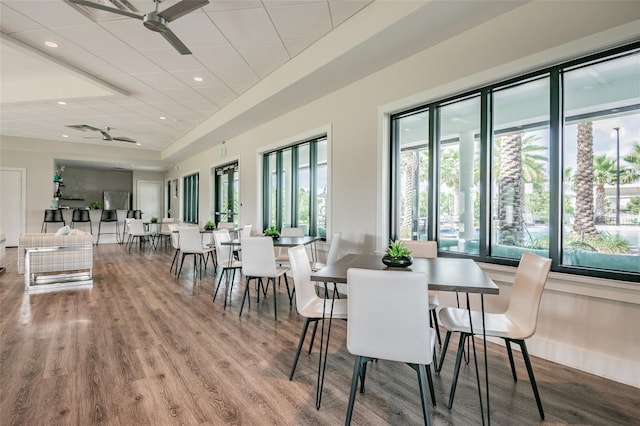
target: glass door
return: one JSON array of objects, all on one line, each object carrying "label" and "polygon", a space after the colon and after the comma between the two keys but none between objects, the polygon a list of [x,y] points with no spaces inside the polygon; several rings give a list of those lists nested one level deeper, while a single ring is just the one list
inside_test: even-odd
[{"label": "glass door", "polygon": [[238,218],[238,209],[239,205],[238,194],[239,185],[238,161],[215,168],[215,219],[216,223],[225,222],[232,222],[237,224]]}]

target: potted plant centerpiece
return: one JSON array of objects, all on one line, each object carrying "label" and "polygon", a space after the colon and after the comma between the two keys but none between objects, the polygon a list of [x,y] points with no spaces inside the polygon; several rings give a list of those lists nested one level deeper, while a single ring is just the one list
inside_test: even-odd
[{"label": "potted plant centerpiece", "polygon": [[207,221],[205,225],[204,224],[204,229],[207,230],[214,230],[215,228],[215,223],[212,221]]},{"label": "potted plant centerpiece", "polygon": [[157,223],[158,221],[158,217],[156,216],[152,216],[150,220],[151,223]]},{"label": "potted plant centerpiece", "polygon": [[382,259],[382,262],[389,267],[407,267],[411,265],[413,260],[409,249],[401,240],[390,241],[389,246],[384,255]]},{"label": "potted plant centerpiece", "polygon": [[264,236],[269,236],[274,240],[278,240],[280,236],[280,235],[279,231],[273,226],[272,226],[262,231],[264,232]]}]

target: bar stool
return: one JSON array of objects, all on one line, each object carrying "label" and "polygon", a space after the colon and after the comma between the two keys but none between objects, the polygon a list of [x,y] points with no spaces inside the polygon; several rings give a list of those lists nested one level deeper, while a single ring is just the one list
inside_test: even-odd
[{"label": "bar stool", "polygon": [[97,235],[96,246],[99,242],[99,238],[102,233],[101,230],[101,226],[103,222],[108,223],[115,222],[115,232],[105,232],[105,234],[116,234],[116,241],[120,244],[119,237],[120,237],[119,226],[117,215],[117,210],[103,210],[101,215],[101,219],[99,224],[98,237]]},{"label": "bar stool", "polygon": [[41,229],[41,233],[47,233],[47,223],[63,223],[63,226],[67,225],[63,217],[62,211],[58,209],[46,209],[45,211],[44,218]]},{"label": "bar stool", "polygon": [[90,210],[77,208],[73,210],[72,216],[71,227],[74,228],[74,223],[88,223],[90,228],[90,232],[92,235],[92,225],[90,217]]}]

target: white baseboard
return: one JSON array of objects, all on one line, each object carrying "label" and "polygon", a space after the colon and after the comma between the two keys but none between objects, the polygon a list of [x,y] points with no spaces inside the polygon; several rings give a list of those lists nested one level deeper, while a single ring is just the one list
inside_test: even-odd
[{"label": "white baseboard", "polygon": [[[528,352],[531,356],[535,356],[608,379],[635,387],[640,389],[640,363],[636,362],[618,359],[602,354],[586,351],[586,350],[557,342],[539,338],[534,336],[526,340]],[[504,341],[501,339],[488,337],[487,340],[504,346]],[[512,345],[513,350],[519,351],[518,345]]]}]

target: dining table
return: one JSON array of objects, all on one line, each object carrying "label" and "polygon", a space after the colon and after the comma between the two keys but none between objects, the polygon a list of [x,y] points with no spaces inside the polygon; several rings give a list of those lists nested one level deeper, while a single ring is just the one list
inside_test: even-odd
[{"label": "dining table", "polygon": [[[289,248],[294,247],[300,245],[312,245],[311,252],[313,262],[317,257],[317,251],[316,242],[322,239],[322,237],[318,236],[285,237],[280,237],[273,240],[274,247],[278,247]],[[223,245],[227,245],[232,246],[231,253],[238,248],[241,244],[241,238],[236,238],[222,243]]]},{"label": "dining table", "polygon": [[[484,332],[484,295],[499,295],[499,288],[472,259],[452,257],[422,258],[415,258],[410,266],[402,268],[391,268],[382,263],[382,255],[374,254],[348,254],[337,261],[311,274],[311,282],[324,282],[325,290],[324,307],[326,312],[326,303],[332,303],[329,312],[329,318],[322,318],[320,350],[316,388],[316,408],[320,409],[326,367],[333,309],[335,298],[335,291],[329,292],[327,288],[327,283],[340,283],[348,285],[347,276],[347,271],[352,268],[375,270],[401,270],[425,273],[429,290],[446,291],[466,294],[466,300],[470,322],[471,316],[469,294],[479,294],[481,304],[484,353],[485,386],[487,410],[487,421],[490,425],[489,384],[487,363],[486,336]],[[485,421],[481,384],[474,339],[471,339],[473,344],[473,351],[481,414],[483,425]],[[325,319],[328,320],[325,343]],[[471,323],[471,331],[473,334],[473,323]]]}]

